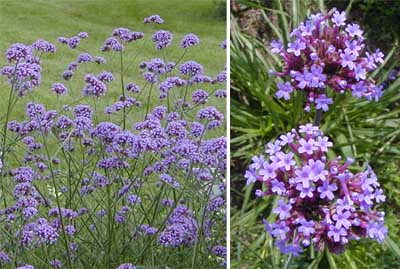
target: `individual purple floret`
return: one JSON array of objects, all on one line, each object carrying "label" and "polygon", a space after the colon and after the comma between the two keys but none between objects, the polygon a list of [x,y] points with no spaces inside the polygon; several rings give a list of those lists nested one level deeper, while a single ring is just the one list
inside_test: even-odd
[{"label": "individual purple floret", "polygon": [[367,52],[364,42],[363,32],[357,24],[346,24],[346,12],[340,12],[333,8],[328,14],[319,13],[311,16],[292,31],[290,35],[291,39],[285,48],[281,41],[271,41],[271,51],[281,57],[284,63],[281,71],[270,71],[270,73],[283,78],[284,82],[278,82],[276,96],[289,101],[294,90],[306,91],[306,98],[305,110],[309,111],[312,103],[316,104],[316,109],[326,111],[333,102],[328,96],[330,89],[338,93],[344,93],[348,91],[358,98],[364,98],[377,101],[382,96],[382,87],[375,85],[374,81],[367,76],[383,62],[383,55],[379,49],[372,53]]},{"label": "individual purple floret", "polygon": [[384,212],[376,210],[377,204],[382,203],[385,199],[383,192],[372,169],[368,165],[365,171],[354,174],[349,169],[349,165],[355,161],[350,159],[343,163],[340,156],[332,160],[328,160],[328,149],[333,146],[329,140],[318,128],[309,124],[300,126],[299,130],[293,130],[267,145],[267,155],[255,156],[245,176],[249,185],[259,180],[263,186],[263,190],[257,190],[258,196],[277,195],[281,197],[273,211],[277,216],[278,220],[272,224],[264,221],[266,231],[276,239],[276,245],[283,253],[297,255],[312,244],[319,250],[323,250],[326,246],[331,252],[338,253],[343,252],[350,241],[368,237],[382,243],[387,232],[384,222]]},{"label": "individual purple floret", "polygon": [[200,39],[194,34],[190,33],[190,34],[185,35],[181,41],[181,45],[180,46],[185,49],[190,47],[198,45],[200,43]]},{"label": "individual purple floret", "polygon": [[148,23],[149,23],[153,22],[157,24],[161,24],[165,22],[164,21],[161,17],[160,15],[152,15],[150,16],[149,16],[145,18],[144,18],[143,22],[147,24]]},{"label": "individual purple floret", "polygon": [[159,50],[163,49],[171,45],[173,37],[172,33],[168,31],[164,30],[160,30],[156,32],[155,32],[152,37],[152,41],[156,44],[156,48]]}]

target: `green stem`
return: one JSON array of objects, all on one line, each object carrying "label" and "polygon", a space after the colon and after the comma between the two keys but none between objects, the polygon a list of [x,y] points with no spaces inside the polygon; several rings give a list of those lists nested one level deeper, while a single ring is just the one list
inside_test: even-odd
[{"label": "green stem", "polygon": [[146,119],[149,111],[150,103],[151,96],[153,85],[153,84],[151,84],[147,100],[146,113],[144,119],[145,121]]},{"label": "green stem", "polygon": [[323,112],[323,110],[322,109],[318,109],[315,116],[314,122],[314,126],[320,126],[322,118]]},{"label": "green stem", "polygon": [[[123,54],[121,50],[120,55],[120,75],[121,85],[123,100],[124,101],[126,100],[125,91],[124,77],[123,70],[124,72],[123,59]],[[126,128],[126,108],[124,105],[123,110],[123,130],[127,129]]]}]

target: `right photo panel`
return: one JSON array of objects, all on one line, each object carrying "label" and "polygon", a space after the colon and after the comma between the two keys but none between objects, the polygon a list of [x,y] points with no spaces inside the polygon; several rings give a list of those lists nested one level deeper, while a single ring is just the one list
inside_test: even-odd
[{"label": "right photo panel", "polygon": [[230,80],[231,112],[230,125],[231,187],[230,246],[231,268],[324,268],[400,268],[400,74],[399,69],[400,1],[356,0],[329,1],[325,0],[231,0]]}]

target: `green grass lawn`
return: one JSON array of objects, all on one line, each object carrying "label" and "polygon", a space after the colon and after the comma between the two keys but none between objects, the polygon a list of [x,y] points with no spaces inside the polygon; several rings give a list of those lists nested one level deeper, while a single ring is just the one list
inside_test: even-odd
[{"label": "green grass lawn", "polygon": [[[107,52],[100,52],[100,48],[106,38],[110,36],[113,29],[119,27],[125,27],[135,31],[141,31],[145,33],[145,37],[139,41],[126,45],[124,53],[124,71],[125,83],[134,82],[141,86],[145,85],[140,77],[138,65],[141,61],[156,58],[163,58],[167,61],[177,61],[184,51],[179,47],[180,39],[187,33],[195,33],[201,40],[200,45],[189,49],[183,60],[196,60],[204,66],[206,75],[214,76],[224,69],[226,51],[219,48],[220,43],[226,38],[226,25],[224,19],[218,16],[214,0],[190,0],[186,1],[178,0],[161,1],[157,0],[138,0],[130,1],[126,0],[112,1],[101,0],[91,1],[76,1],[54,0],[50,1],[30,0],[26,1],[18,0],[14,1],[2,0],[0,4],[0,58],[1,66],[6,65],[5,52],[10,45],[17,42],[29,44],[38,39],[42,38],[54,43],[57,47],[57,53],[53,55],[44,55],[43,60],[42,85],[20,101],[11,118],[22,118],[24,103],[33,100],[46,104],[50,110],[59,108],[61,104],[67,104],[80,98],[80,93],[84,84],[81,78],[88,72],[95,73],[105,70],[112,72],[116,79],[109,84],[109,91],[106,97],[101,98],[97,106],[102,110],[104,106],[115,102],[121,92],[119,54]],[[50,90],[51,84],[55,82],[63,82],[61,75],[71,61],[75,60],[82,51],[105,57],[109,64],[100,66],[92,63],[82,65],[71,82],[65,83],[69,90],[69,96],[63,97],[58,100]],[[162,51],[157,51],[151,39],[152,33],[160,29],[170,30],[174,35],[173,45]],[[59,36],[71,37],[81,31],[89,32],[89,38],[81,41],[80,46],[75,51],[56,41]],[[0,78],[0,109],[5,110],[9,88],[4,78]],[[143,24],[143,18],[153,14],[160,14],[166,22],[162,25],[148,24]],[[217,105],[220,110],[225,111],[225,102],[212,99],[210,104]],[[143,115],[132,111],[129,117],[130,122],[140,119]],[[158,101],[157,89],[152,90],[151,107]],[[211,91],[224,86],[212,86],[207,90]],[[141,99],[144,103],[147,98],[147,94],[143,93]],[[94,100],[86,98],[83,103],[90,103]]]}]

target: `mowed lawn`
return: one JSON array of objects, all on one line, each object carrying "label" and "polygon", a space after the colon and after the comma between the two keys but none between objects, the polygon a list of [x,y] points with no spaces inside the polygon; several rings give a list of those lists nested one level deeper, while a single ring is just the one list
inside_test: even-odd
[{"label": "mowed lawn", "polygon": [[[200,45],[189,49],[182,61],[191,60],[199,61],[205,68],[205,74],[213,77],[224,69],[226,58],[226,51],[219,47],[222,41],[226,39],[226,24],[223,18],[219,17],[215,0],[119,0],[115,1],[101,0],[82,1],[70,0],[53,0],[49,1],[31,0],[0,0],[0,60],[1,66],[6,65],[5,52],[10,45],[17,42],[29,44],[41,37],[57,45],[57,53],[53,55],[44,55],[43,60],[42,85],[22,99],[14,110],[12,117],[21,120],[23,116],[24,104],[31,101],[44,103],[50,109],[58,109],[63,105],[71,103],[81,98],[81,90],[84,84],[83,77],[86,73],[97,73],[103,71],[110,71],[115,75],[115,80],[109,84],[109,91],[107,95],[96,101],[92,98],[85,98],[82,103],[96,104],[100,111],[107,105],[114,103],[121,93],[120,72],[120,57],[118,53],[101,52],[100,48],[106,38],[110,36],[113,29],[119,27],[125,27],[135,31],[141,31],[145,33],[145,38],[127,45],[124,52],[124,70],[125,83],[134,82],[141,86],[145,85],[137,65],[141,62],[155,58],[162,58],[168,61],[177,61],[184,51],[179,47],[180,39],[187,33],[195,33],[201,40]],[[50,90],[52,82],[63,82],[61,75],[68,65],[82,52],[87,52],[95,56],[102,56],[107,59],[108,65],[97,65],[93,63],[83,64],[76,73],[72,81],[65,84],[69,89],[69,95],[58,99]],[[174,35],[173,44],[165,50],[157,51],[150,37],[155,31],[161,29],[170,30]],[[78,49],[72,50],[57,42],[57,37],[63,36],[68,37],[74,36],[81,31],[89,32],[89,38],[82,41]],[[0,77],[0,115],[5,112],[7,99],[10,88],[4,77]],[[162,25],[148,24],[143,24],[143,18],[153,14],[160,14],[166,22]],[[143,112],[134,113],[142,109],[135,108],[129,115],[129,121],[133,122],[143,118]],[[215,105],[225,113],[225,100],[211,98],[210,104]],[[158,89],[153,89],[151,97],[152,107],[158,100]],[[205,88],[210,92],[218,88],[225,88],[225,85],[212,85]],[[147,93],[142,93],[140,100],[144,102],[147,100]],[[176,89],[178,94],[184,89]],[[101,118],[110,116],[100,115]],[[192,87],[191,92],[196,88]]]}]

